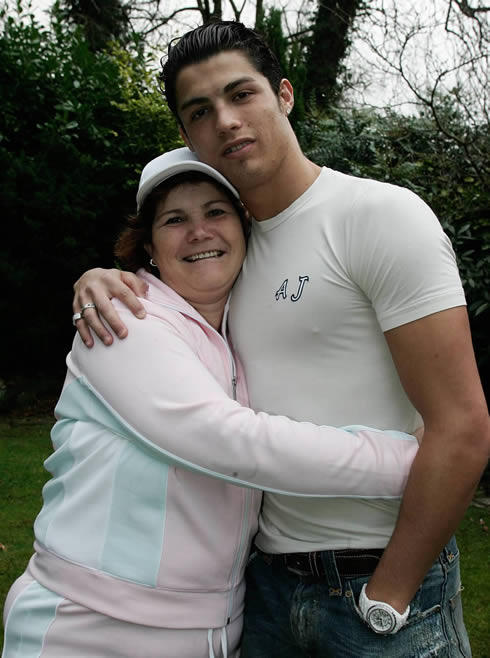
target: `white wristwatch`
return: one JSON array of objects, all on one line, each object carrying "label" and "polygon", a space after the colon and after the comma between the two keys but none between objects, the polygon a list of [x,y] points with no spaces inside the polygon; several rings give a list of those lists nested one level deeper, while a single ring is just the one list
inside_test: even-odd
[{"label": "white wristwatch", "polygon": [[366,584],[364,584],[359,597],[359,606],[363,619],[374,632],[381,634],[395,634],[403,627],[407,620],[410,610],[409,605],[402,615],[390,605],[384,602],[369,599],[365,592]]}]

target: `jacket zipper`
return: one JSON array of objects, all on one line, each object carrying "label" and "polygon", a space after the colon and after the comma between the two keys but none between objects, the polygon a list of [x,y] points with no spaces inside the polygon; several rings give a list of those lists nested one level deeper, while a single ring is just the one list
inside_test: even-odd
[{"label": "jacket zipper", "polygon": [[[226,625],[230,622],[233,608],[234,598],[234,593],[233,588],[235,584],[238,570],[242,561],[246,542],[245,538],[248,533],[249,521],[250,504],[252,493],[251,489],[245,489],[244,511],[243,512],[240,538],[231,573],[231,588],[229,599]],[[201,318],[196,316],[177,307],[167,303],[161,305],[176,311],[204,324],[219,336],[220,340],[223,341],[228,353],[231,369],[231,382],[233,399],[236,401],[237,387],[236,366],[233,354],[226,337],[227,319],[229,307],[229,298],[224,309],[222,325],[222,333],[219,332]]]},{"label": "jacket zipper", "polygon": [[[241,527],[240,539],[231,573],[231,588],[229,599],[227,618],[227,624],[230,622],[234,603],[234,588],[236,581],[238,572],[242,561],[246,543],[246,536],[248,535],[250,504],[252,493],[250,489],[245,489],[244,504],[244,508]],[[231,366],[232,376],[232,387],[233,399],[237,400],[237,386],[236,367],[235,360],[227,339],[227,319],[229,307],[229,298],[224,310],[222,325],[222,332],[220,335],[224,342],[228,351]]]}]

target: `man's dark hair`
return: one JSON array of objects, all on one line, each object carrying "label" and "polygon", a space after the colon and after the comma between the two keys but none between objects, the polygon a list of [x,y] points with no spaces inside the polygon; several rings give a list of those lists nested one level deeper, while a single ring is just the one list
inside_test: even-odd
[{"label": "man's dark hair", "polygon": [[201,26],[185,34],[179,39],[169,43],[168,56],[161,59],[162,70],[159,75],[160,86],[166,98],[169,108],[179,121],[176,94],[176,82],[179,72],[185,67],[207,59],[222,52],[235,50],[243,52],[257,71],[267,78],[274,93],[279,95],[280,83],[283,76],[278,59],[262,37],[258,33],[239,22],[229,21],[222,21]]}]

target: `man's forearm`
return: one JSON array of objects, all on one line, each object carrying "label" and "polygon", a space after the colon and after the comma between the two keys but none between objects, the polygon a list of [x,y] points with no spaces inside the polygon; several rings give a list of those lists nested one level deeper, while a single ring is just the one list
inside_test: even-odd
[{"label": "man's forearm", "polygon": [[412,466],[395,530],[381,561],[367,588],[367,597],[387,602],[400,611],[405,609],[439,553],[459,524],[471,499],[489,455],[490,436],[488,411],[479,378],[472,347],[468,318],[464,307],[456,307],[423,318],[385,333],[401,382],[409,398],[422,417],[425,428],[423,443]]},{"label": "man's forearm", "polygon": [[367,587],[367,593],[370,598],[387,602],[401,612],[406,608],[437,556],[458,526],[471,500],[487,460],[488,422],[481,422],[480,434],[476,440],[465,442],[463,436],[461,442],[444,441],[427,431],[421,448],[413,464],[403,499],[396,528],[381,560]]}]

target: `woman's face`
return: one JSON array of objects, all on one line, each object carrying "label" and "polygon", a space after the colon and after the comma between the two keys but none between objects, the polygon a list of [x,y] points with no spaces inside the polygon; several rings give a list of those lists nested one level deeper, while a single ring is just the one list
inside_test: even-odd
[{"label": "woman's face", "polygon": [[159,269],[161,279],[190,303],[198,308],[203,304],[211,304],[225,300],[240,270],[246,251],[244,234],[239,216],[225,192],[210,182],[185,182],[173,188],[157,205],[152,230],[152,244],[145,247]]}]

